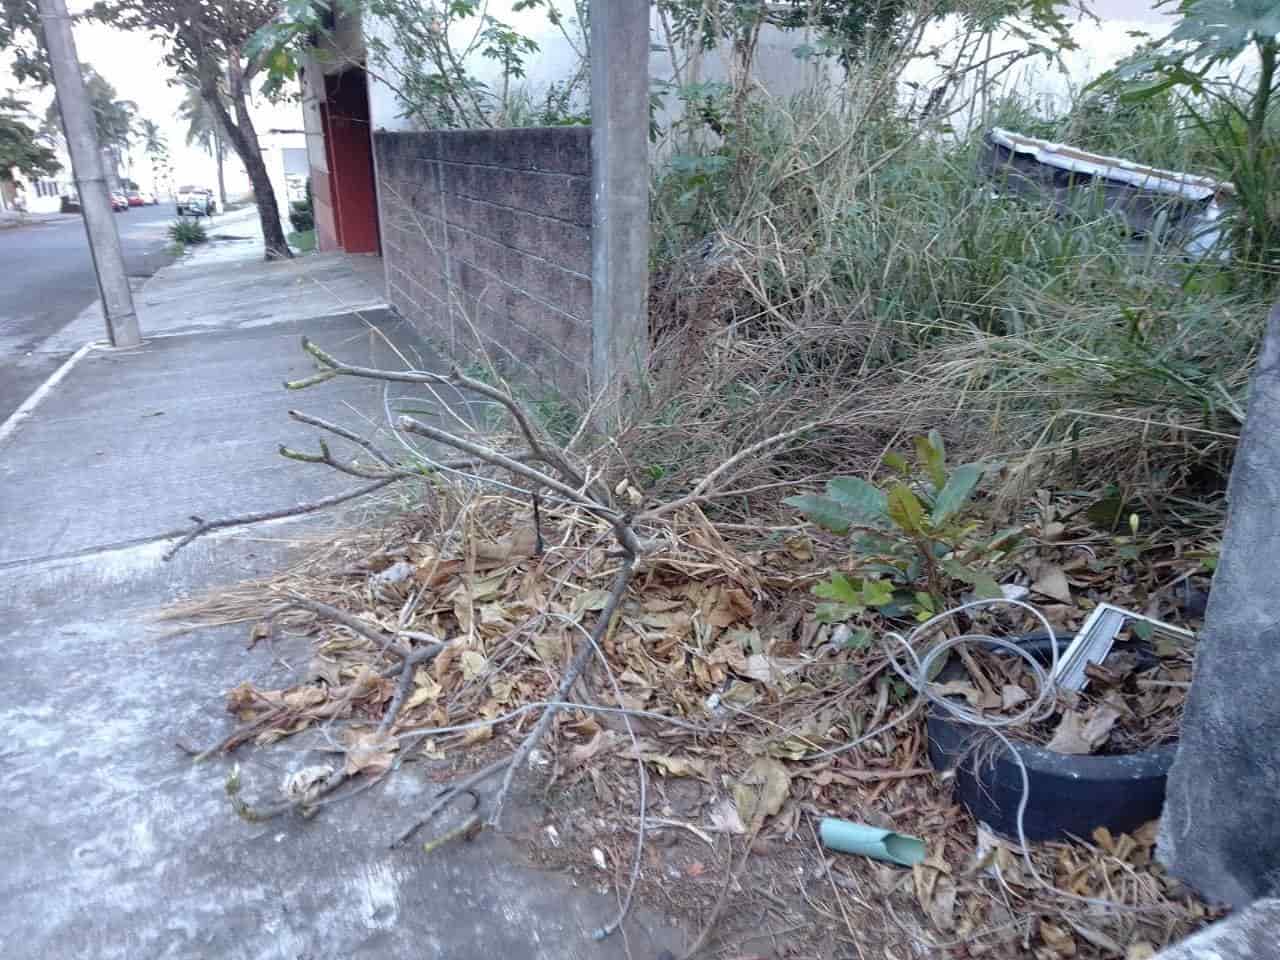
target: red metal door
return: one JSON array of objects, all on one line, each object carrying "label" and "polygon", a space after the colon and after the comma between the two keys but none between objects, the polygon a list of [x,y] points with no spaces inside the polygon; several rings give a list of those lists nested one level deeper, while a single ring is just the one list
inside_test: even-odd
[{"label": "red metal door", "polygon": [[377,253],[380,249],[375,181],[366,75],[362,68],[355,68],[326,78],[326,101],[321,108],[329,167],[335,232],[340,246],[349,253]]}]

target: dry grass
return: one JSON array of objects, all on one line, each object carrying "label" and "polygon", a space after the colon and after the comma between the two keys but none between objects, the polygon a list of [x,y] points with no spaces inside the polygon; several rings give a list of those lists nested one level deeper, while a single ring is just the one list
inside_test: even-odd
[{"label": "dry grass", "polygon": [[[661,908],[711,910],[731,845],[761,827],[745,880],[727,894],[737,928],[799,930],[792,955],[825,957],[831,932],[859,956],[1111,957],[1171,942],[1208,920],[1208,910],[1152,862],[1153,832],[1037,846],[1026,854],[985,840],[928,764],[922,715],[880,643],[857,647],[815,618],[810,588],[832,570],[858,567],[847,543],[815,533],[778,506],[784,495],[842,474],[875,475],[884,454],[932,428],[945,436],[951,460],[997,460],[983,522],[1022,526],[1030,547],[992,575],[1031,586],[1052,566],[1069,579],[1068,598],[1035,597],[1054,626],[1069,632],[1100,599],[1167,614],[1175,586],[1197,576],[1221,529],[1222,497],[1263,315],[1262,300],[1217,267],[1188,268],[1166,254],[1136,256],[1128,240],[1100,218],[1061,219],[993,197],[970,176],[973,142],[946,142],[846,90],[843,98],[748,105],[747,124],[714,150],[732,149],[731,173],[694,190],[673,171],[657,183],[659,268],[652,298],[655,355],[625,418],[610,435],[576,434],[572,453],[635,511],[637,532],[652,546],[574,699],[582,706],[557,713],[539,770],[551,803],[546,822],[576,841],[558,848],[530,839],[538,858],[589,872],[593,845],[607,852],[611,882],[625,888],[638,811],[637,763],[653,778],[645,823],[679,838],[673,846],[644,844],[639,889]],[[227,703],[240,725],[224,748],[316,730],[344,747],[349,772],[373,781],[418,758],[460,761],[524,734],[595,615],[615,568],[607,525],[574,507],[543,505],[540,552],[528,502],[441,482],[435,500],[386,529],[342,535],[300,568],[170,611],[189,624],[253,622],[255,639],[285,628],[312,636],[315,658],[295,685],[274,691],[238,686]],[[419,670],[390,731],[377,730],[395,697],[397,662],[361,633],[296,609],[258,626],[266,612],[297,594],[357,614],[386,632],[447,638],[448,649]],[[927,839],[930,859],[910,872],[844,856],[828,862],[811,833],[817,816],[880,822]],[[1088,506],[1105,494],[1140,522],[1129,539],[1083,522]],[[869,614],[861,623],[877,637],[900,625]],[[729,463],[715,484],[695,496],[697,480]],[[1013,634],[1027,627],[1016,618],[988,625]]]},{"label": "dry grass", "polygon": [[713,516],[770,518],[770,492],[844,473],[872,474],[882,453],[902,437],[938,428],[958,458],[995,460],[1007,465],[1006,501],[1012,506],[1041,486],[1101,489],[1114,483],[1138,499],[1197,501],[1218,516],[1269,297],[1246,269],[1220,263],[1185,264],[1175,250],[1142,246],[1085,203],[1068,218],[993,194],[974,172],[977,134],[948,139],[866,102],[853,89],[781,103],[753,91],[747,124],[703,153],[732,160],[731,171],[694,183],[678,167],[659,172],[655,189],[659,259],[651,305],[657,340],[647,395],[620,441],[631,480],[661,499],[750,441],[810,420],[823,421],[802,442],[773,450],[745,465],[734,485],[751,493],[716,505]]}]

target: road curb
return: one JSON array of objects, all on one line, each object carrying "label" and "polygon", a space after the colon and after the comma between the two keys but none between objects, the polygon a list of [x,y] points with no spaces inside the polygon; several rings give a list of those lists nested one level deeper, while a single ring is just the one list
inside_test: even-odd
[{"label": "road curb", "polygon": [[39,405],[70,372],[74,367],[87,353],[99,344],[90,342],[83,345],[65,361],[0,425],[0,449],[7,441],[34,412]]}]

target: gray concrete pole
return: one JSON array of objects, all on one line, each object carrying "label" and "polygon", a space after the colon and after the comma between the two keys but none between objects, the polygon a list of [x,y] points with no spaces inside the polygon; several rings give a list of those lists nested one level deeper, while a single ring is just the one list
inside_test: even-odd
[{"label": "gray concrete pole", "polygon": [[[1182,719],[1179,744],[1169,778],[1157,846],[1160,861],[1209,900],[1239,907],[1256,898],[1280,894],[1280,817],[1276,817],[1280,775],[1280,609],[1276,584],[1280,575],[1280,307],[1270,312],[1250,390],[1246,418],[1236,451],[1228,489],[1229,510],[1219,558],[1195,658],[1192,683]],[[1273,929],[1268,947],[1277,943]]]},{"label": "gray concrete pole", "polygon": [[81,203],[81,209],[99,286],[109,342],[115,347],[132,347],[142,342],[104,173],[101,153],[76,51],[71,22],[64,0],[37,0],[54,78],[58,105]]},{"label": "gray concrete pole", "polygon": [[593,276],[591,392],[610,391],[618,397],[645,367],[648,351],[649,170],[648,165],[649,95],[649,0],[590,0],[593,191]]}]

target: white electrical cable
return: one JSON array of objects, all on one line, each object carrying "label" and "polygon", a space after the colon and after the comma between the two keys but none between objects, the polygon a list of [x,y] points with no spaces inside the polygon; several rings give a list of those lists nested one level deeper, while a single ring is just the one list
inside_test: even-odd
[{"label": "white electrical cable", "polygon": [[[1024,760],[1003,729],[1017,725],[1038,722],[1052,713],[1056,705],[1056,686],[1051,678],[1058,661],[1058,637],[1049,621],[1031,605],[1012,599],[973,600],[939,614],[913,629],[906,637],[889,631],[884,639],[894,641],[909,661],[909,669],[904,667],[889,644],[884,644],[891,668],[918,694],[914,702],[902,715],[836,748],[814,752],[798,759],[803,763],[845,753],[888,730],[901,725],[928,702],[961,722],[989,731],[1001,742],[1019,768],[1022,789],[1016,820],[1020,852],[1029,874],[1041,887],[1064,899],[1114,910],[1137,913],[1159,912],[1160,908],[1131,906],[1110,900],[1085,897],[1059,889],[1042,876],[1032,861],[1024,824],[1031,788]],[[987,717],[962,702],[930,690],[930,675],[945,654],[966,643],[978,643],[1012,653],[1026,661],[1040,688],[1025,708],[1011,716]],[[1051,662],[1048,671],[1033,655],[1012,639],[972,633],[945,639],[928,650],[921,658],[913,644],[945,620],[966,611],[997,606],[1016,607],[1034,616],[1051,640]],[[725,734],[726,728],[701,725],[652,711],[636,710],[569,701],[534,701],[494,718],[440,727],[411,729],[398,734],[395,739],[462,732],[506,722],[531,711],[548,708],[567,709],[652,719],[701,734]]]},{"label": "white electrical cable", "polygon": [[[1019,769],[1022,790],[1016,814],[1016,826],[1023,862],[1032,878],[1043,888],[1060,897],[1113,910],[1141,913],[1160,909],[1131,906],[1104,899],[1085,897],[1059,889],[1041,875],[1032,861],[1024,823],[1031,790],[1025,760],[1003,729],[1044,720],[1053,713],[1057,704],[1057,687],[1054,678],[1059,656],[1057,635],[1048,620],[1032,606],[1020,601],[1002,598],[972,601],[938,614],[914,629],[905,637],[888,631],[884,636],[895,641],[910,659],[912,670],[903,669],[889,644],[885,644],[886,653],[895,672],[917,692],[917,699],[910,710],[891,725],[895,726],[925,703],[929,703],[960,722],[988,731],[1001,742]],[[1011,716],[986,716],[963,702],[930,690],[930,677],[946,655],[964,643],[979,643],[1015,654],[1029,665],[1038,687],[1037,693],[1023,710]],[[943,621],[963,612],[993,606],[1012,606],[1031,614],[1039,623],[1051,640],[1051,661],[1048,672],[1033,654],[1011,639],[973,633],[946,639],[930,648],[922,659],[916,652],[913,643]],[[871,733],[854,742],[865,741]],[[876,734],[889,727],[885,724]]]}]

